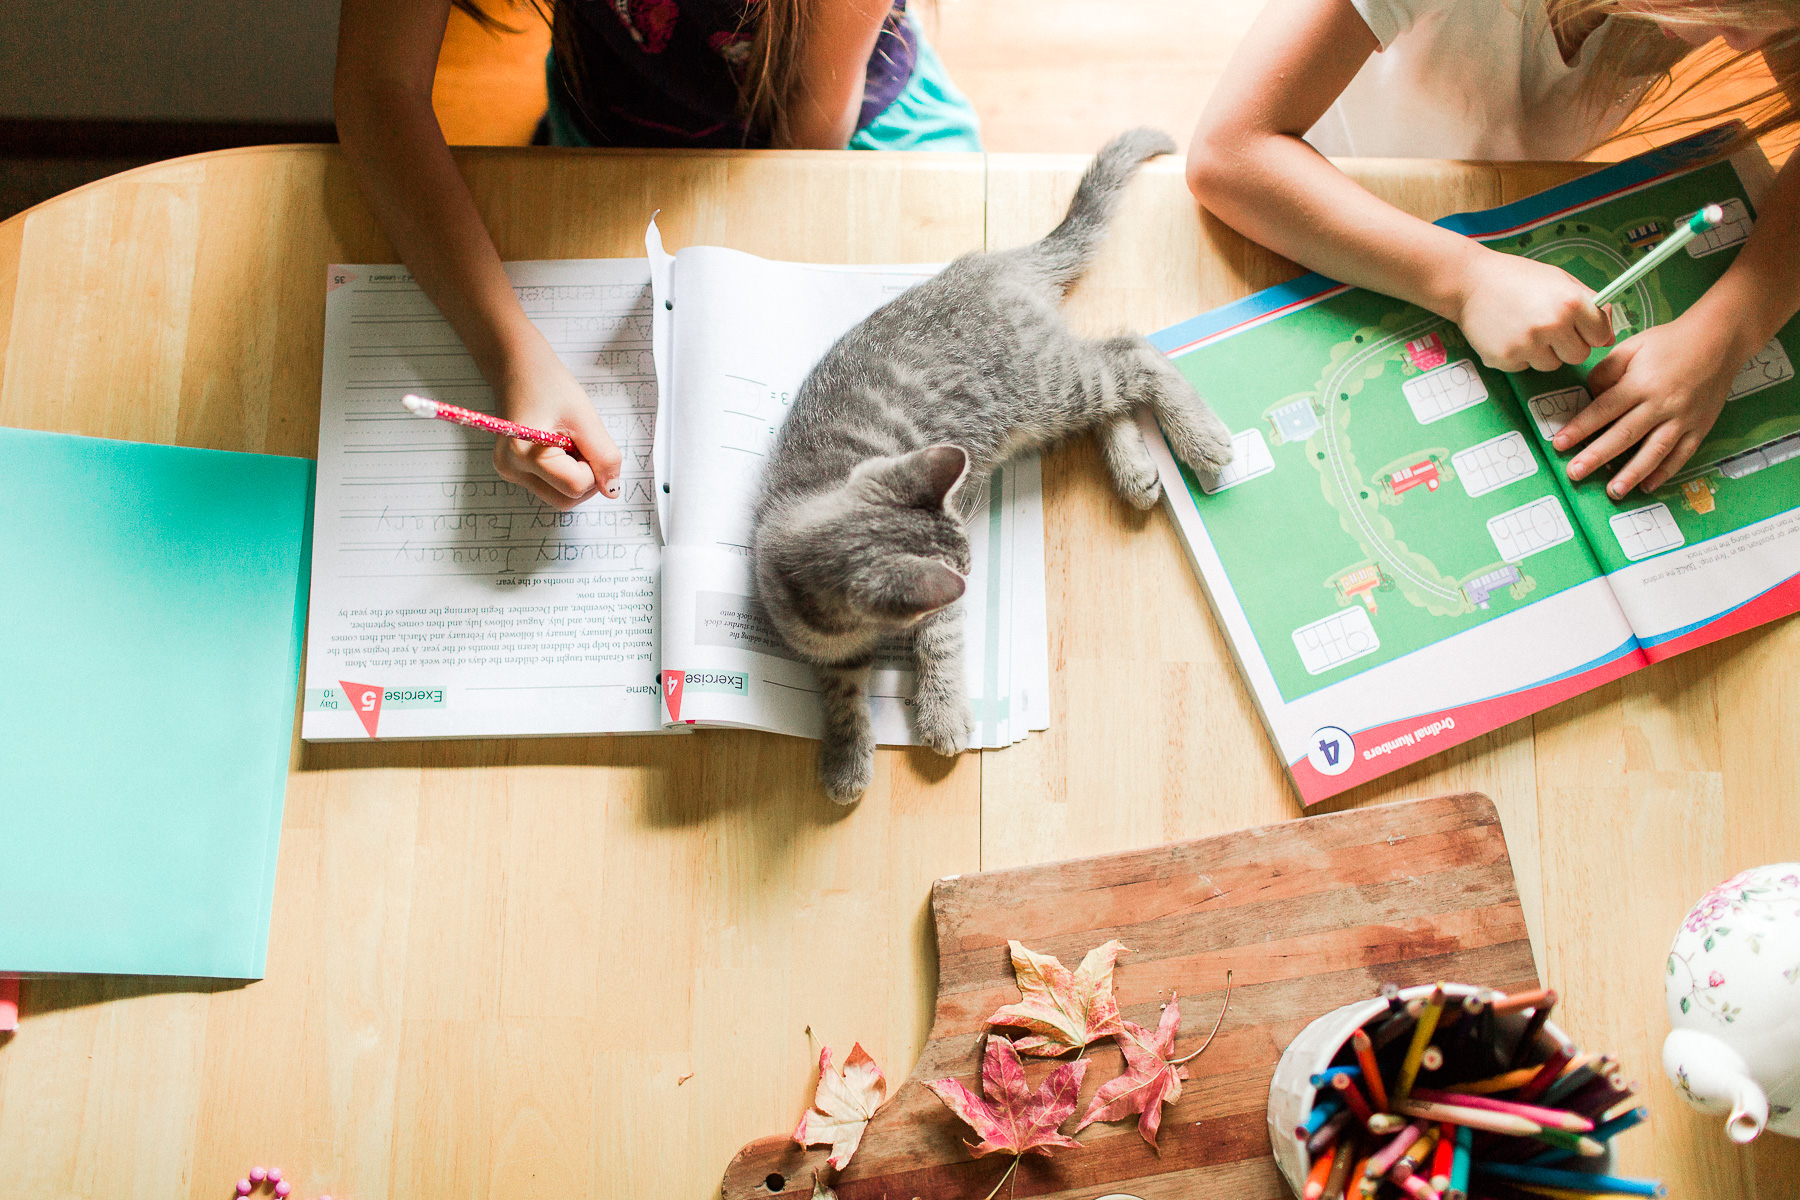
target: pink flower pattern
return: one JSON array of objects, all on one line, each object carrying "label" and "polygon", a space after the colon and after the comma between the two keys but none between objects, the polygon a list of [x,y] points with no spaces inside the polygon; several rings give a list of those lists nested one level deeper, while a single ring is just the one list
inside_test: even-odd
[{"label": "pink flower pattern", "polygon": [[1714,988],[1722,986],[1726,981],[1721,972],[1714,970],[1709,974],[1707,983],[1709,987]]},{"label": "pink flower pattern", "polygon": [[651,54],[661,53],[668,45],[679,15],[677,0],[611,0],[613,11],[638,44]]}]

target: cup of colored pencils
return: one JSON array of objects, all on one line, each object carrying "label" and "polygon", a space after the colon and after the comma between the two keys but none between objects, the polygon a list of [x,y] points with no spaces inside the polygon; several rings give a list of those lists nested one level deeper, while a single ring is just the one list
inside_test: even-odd
[{"label": "cup of colored pencils", "polygon": [[1311,1023],[1284,1052],[1271,1087],[1269,1119],[1277,1164],[1300,1200],[1576,1200],[1667,1195],[1661,1182],[1611,1175],[1610,1138],[1648,1118],[1612,1057],[1582,1052],[1548,1019],[1557,997],[1550,989],[1510,994],[1471,985],[1447,983],[1404,990],[1387,984],[1376,998],[1339,1008]]}]

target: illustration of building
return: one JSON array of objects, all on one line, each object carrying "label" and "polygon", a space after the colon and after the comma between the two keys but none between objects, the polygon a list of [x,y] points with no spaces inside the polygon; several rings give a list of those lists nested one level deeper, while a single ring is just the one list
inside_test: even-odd
[{"label": "illustration of building", "polygon": [[1268,415],[1274,431],[1284,443],[1302,443],[1321,428],[1311,397],[1305,397],[1271,410]]},{"label": "illustration of building", "polygon": [[1682,485],[1683,503],[1689,510],[1697,514],[1706,514],[1715,510],[1715,489],[1710,480],[1703,476],[1688,481]]},{"label": "illustration of building", "polygon": [[1783,436],[1764,444],[1720,460],[1716,465],[1722,476],[1731,479],[1740,479],[1767,468],[1800,456],[1800,432]]},{"label": "illustration of building", "polygon": [[1520,582],[1523,577],[1519,568],[1516,564],[1507,564],[1502,567],[1485,573],[1462,585],[1462,590],[1470,602],[1480,609],[1488,609],[1489,599],[1492,593]]},{"label": "illustration of building", "polygon": [[1435,332],[1405,344],[1405,353],[1412,366],[1421,372],[1431,370],[1447,364],[1447,350],[1441,336]]},{"label": "illustration of building", "polygon": [[1350,572],[1338,579],[1335,586],[1341,602],[1346,604],[1359,597],[1366,605],[1370,613],[1376,613],[1378,609],[1373,592],[1389,584],[1379,565],[1370,565]]},{"label": "illustration of building", "polygon": [[1441,481],[1437,461],[1432,459],[1419,462],[1392,473],[1383,483],[1395,497],[1423,484],[1430,491],[1438,490]]},{"label": "illustration of building", "polygon": [[1629,249],[1647,250],[1662,241],[1665,235],[1661,222],[1652,221],[1637,226],[1628,231],[1625,236],[1625,244]]}]

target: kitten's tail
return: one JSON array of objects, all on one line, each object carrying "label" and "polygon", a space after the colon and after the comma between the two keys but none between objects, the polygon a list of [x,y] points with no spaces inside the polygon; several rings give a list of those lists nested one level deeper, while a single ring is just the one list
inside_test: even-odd
[{"label": "kitten's tail", "polygon": [[1103,238],[1127,183],[1146,160],[1176,151],[1176,143],[1164,132],[1150,128],[1140,128],[1121,133],[1101,149],[1082,177],[1067,215],[1057,228],[1031,248],[1031,254],[1053,284],[1066,291],[1083,273]]}]

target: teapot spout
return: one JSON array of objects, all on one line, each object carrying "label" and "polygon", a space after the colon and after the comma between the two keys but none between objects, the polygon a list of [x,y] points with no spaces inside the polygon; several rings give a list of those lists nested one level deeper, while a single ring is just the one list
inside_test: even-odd
[{"label": "teapot spout", "polygon": [[1766,1093],[1751,1076],[1745,1062],[1736,1051],[1710,1034],[1689,1030],[1674,1030],[1666,1037],[1662,1063],[1669,1078],[1690,1104],[1706,1113],[1728,1113],[1725,1132],[1732,1141],[1741,1144],[1753,1141],[1763,1130],[1770,1114]]}]

